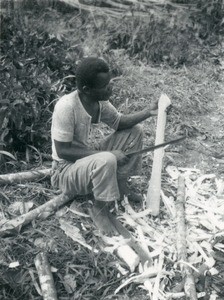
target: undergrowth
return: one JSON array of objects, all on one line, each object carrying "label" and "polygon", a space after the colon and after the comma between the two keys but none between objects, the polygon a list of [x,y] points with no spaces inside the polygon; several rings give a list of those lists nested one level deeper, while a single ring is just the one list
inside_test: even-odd
[{"label": "undergrowth", "polygon": [[[92,232],[94,229],[90,219],[84,219],[67,211],[66,209],[61,209],[54,215],[46,220],[34,220],[31,226],[24,227],[21,234],[16,232],[14,236],[6,236],[0,240],[0,247],[5,250],[0,252],[0,299],[21,299],[25,300],[36,299],[42,299],[40,294],[40,288],[38,288],[38,275],[34,263],[35,256],[41,251],[45,251],[52,269],[54,281],[59,299],[87,300],[110,299],[135,299],[134,294],[142,295],[142,299],[146,299],[143,293],[139,290],[133,289],[133,284],[123,290],[127,297],[123,297],[123,292],[114,297],[114,291],[121,282],[124,277],[118,272],[116,264],[116,257],[110,253],[106,253],[100,250],[97,254],[72,241],[61,229],[59,220],[64,219],[82,230],[82,234],[88,244],[98,248],[100,241]],[[44,189],[42,185],[37,183],[34,185],[18,185],[10,188],[4,189],[2,194],[0,194],[0,198],[4,212],[0,219],[17,217],[18,212],[12,209],[15,197],[19,202],[21,198],[24,204],[31,200],[35,207],[52,198],[55,194],[49,189]],[[10,267],[10,263],[18,263],[17,267]],[[83,199],[75,199],[76,203],[82,203]]]},{"label": "undergrowth", "polygon": [[69,47],[69,43],[62,39],[54,35],[50,35],[41,28],[37,28],[33,29],[31,24],[28,19],[24,19],[20,24],[17,19],[12,19],[2,16],[1,19],[1,109],[1,142],[7,145],[7,148],[17,151],[25,151],[27,145],[32,145],[38,148],[46,141],[49,141],[49,133],[51,113],[55,99],[59,96],[61,92],[69,91],[69,85],[65,85],[64,77],[74,75],[73,66],[75,62],[70,60],[66,57]]}]

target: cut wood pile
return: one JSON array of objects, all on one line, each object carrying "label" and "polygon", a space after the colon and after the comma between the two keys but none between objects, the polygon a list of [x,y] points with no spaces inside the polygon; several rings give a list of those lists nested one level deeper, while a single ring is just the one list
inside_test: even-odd
[{"label": "cut wood pile", "polygon": [[[85,211],[77,200],[58,211],[59,206],[71,200],[71,198],[60,195],[32,210],[33,205],[32,201],[24,202],[18,202],[11,204],[1,217],[0,232],[4,239],[18,231],[22,237],[24,230],[24,225],[39,219],[45,219],[57,209],[55,217],[59,222],[59,228],[66,237],[85,250],[92,252],[92,256],[105,251],[115,258],[117,271],[121,279],[114,292],[116,295],[133,283],[140,288],[146,290],[151,299],[203,299],[218,300],[224,292],[223,287],[223,275],[224,269],[220,267],[224,259],[224,182],[213,174],[203,174],[197,169],[177,168],[169,165],[166,169],[166,182],[169,187],[169,191],[161,191],[161,198],[163,202],[159,217],[150,217],[149,210],[143,207],[134,210],[126,198],[116,210],[116,214],[121,222],[131,235],[132,239],[141,246],[134,249],[128,237],[124,238],[120,236],[112,237],[105,237],[97,229],[92,232],[92,238],[88,237],[86,233],[93,225]],[[43,296],[47,289],[52,295],[52,299],[56,299],[56,292],[48,264],[43,264],[47,259],[46,253],[48,248],[45,244],[42,248],[45,254],[41,253],[35,259],[40,285],[35,281],[35,287]],[[10,221],[6,220],[9,211],[18,216]],[[142,248],[149,259],[141,259]],[[142,180],[134,176],[133,180]],[[36,247],[39,241],[34,241]],[[48,278],[45,283],[42,278]],[[49,288],[45,287],[49,282]],[[52,253],[48,253],[49,258]]]},{"label": "cut wood pile", "polygon": [[184,3],[174,3],[173,1],[165,0],[129,0],[125,1],[119,0],[96,0],[98,1],[92,0],[59,0],[62,2],[67,4],[80,10],[91,11],[89,12],[96,13],[105,14],[109,16],[117,17],[126,16],[131,16],[148,17],[152,13],[159,17],[164,18],[164,14],[169,14],[173,11],[181,12],[189,10],[189,4],[192,11],[197,11],[196,3],[189,2],[188,4]]}]

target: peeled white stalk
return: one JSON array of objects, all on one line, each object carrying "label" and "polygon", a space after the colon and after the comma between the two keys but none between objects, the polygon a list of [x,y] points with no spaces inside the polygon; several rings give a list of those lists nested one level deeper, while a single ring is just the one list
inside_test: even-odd
[{"label": "peeled white stalk", "polygon": [[124,261],[126,265],[127,265],[131,272],[134,272],[135,269],[138,265],[140,261],[139,257],[130,246],[126,245],[121,245],[123,246],[118,247],[116,251],[115,251],[117,256],[123,261]]},{"label": "peeled white stalk", "polygon": [[[159,213],[160,205],[161,178],[163,158],[164,154],[164,148],[160,148],[155,150],[154,151],[154,155],[152,169],[151,177],[147,193],[146,204],[147,208],[151,209],[151,214],[156,217]],[[166,114],[167,116],[166,110],[169,105],[170,107],[171,101],[166,94],[162,94],[159,100],[158,105],[158,114],[157,121],[156,134],[155,145],[157,145],[164,142],[165,129],[166,121]]]}]

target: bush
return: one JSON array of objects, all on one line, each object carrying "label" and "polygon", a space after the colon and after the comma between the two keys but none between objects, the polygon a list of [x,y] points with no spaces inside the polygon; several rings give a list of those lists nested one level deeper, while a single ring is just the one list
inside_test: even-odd
[{"label": "bush", "polygon": [[172,2],[184,4],[182,10],[169,9],[169,5],[162,11],[157,11],[155,6],[153,13],[149,14],[149,18],[138,18],[134,13],[132,19],[128,18],[124,19],[118,24],[111,24],[110,33],[108,40],[108,48],[117,49],[125,49],[130,56],[141,60],[147,63],[152,62],[157,64],[165,62],[172,66],[177,66],[185,64],[193,64],[204,58],[207,53],[206,46],[211,45],[218,44],[220,40],[220,35],[224,33],[224,5],[222,0],[209,1],[205,0],[199,0],[195,5],[195,1],[178,1],[176,0]]},{"label": "bush", "polygon": [[[178,23],[173,19],[164,19],[160,20],[156,19],[154,15],[151,15],[147,21],[136,18],[132,18],[132,24],[129,19],[121,25],[117,31],[111,32],[111,36],[108,41],[109,48],[114,49],[125,49],[128,54],[132,57],[134,57],[146,63],[152,62],[157,63],[166,62],[173,66],[181,65],[184,63],[192,63],[196,59],[199,54],[200,50],[192,46],[197,43],[197,41],[193,34],[193,30],[181,29]],[[190,39],[191,43],[188,43]]]},{"label": "bush", "polygon": [[61,93],[71,90],[75,83],[71,79],[67,83],[63,78],[74,74],[75,68],[75,61],[71,60],[68,55],[70,44],[61,36],[51,35],[40,28],[34,29],[27,16],[21,20],[9,17],[1,16],[1,43],[0,47],[1,51],[1,70],[0,85],[1,89],[0,118],[1,131],[0,132],[0,140],[1,144],[7,145],[8,150],[13,149],[16,151],[23,151],[28,143],[38,148],[42,143],[50,140],[50,119],[54,101]]},{"label": "bush", "polygon": [[198,29],[198,33],[201,38],[204,39],[209,39],[215,35],[217,36],[224,33],[224,4],[222,0],[206,1],[208,0],[199,0],[197,4],[198,11],[191,15],[191,17],[195,24]]}]

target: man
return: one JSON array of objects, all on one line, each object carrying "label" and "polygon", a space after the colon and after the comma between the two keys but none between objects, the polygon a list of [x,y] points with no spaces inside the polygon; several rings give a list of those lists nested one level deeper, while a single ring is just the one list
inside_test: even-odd
[{"label": "man", "polygon": [[[53,186],[60,189],[65,193],[76,195],[82,195],[93,193],[94,199],[94,203],[91,214],[96,225],[107,234],[111,235],[116,231],[110,220],[109,203],[120,199],[121,195],[128,194],[126,184],[127,177],[138,174],[141,168],[141,156],[136,156],[129,159],[126,153],[142,149],[143,139],[143,134],[142,127],[138,124],[147,118],[156,114],[157,104],[153,104],[142,111],[127,115],[120,114],[108,100],[112,93],[109,68],[107,64],[104,60],[94,57],[84,58],[78,66],[76,72],[77,90],[69,94],[64,96],[56,103],[52,119],[52,126],[51,130],[52,140],[53,173],[51,181]],[[93,129],[99,122],[103,122],[113,128],[114,132],[94,146],[94,137],[91,136]]]}]

